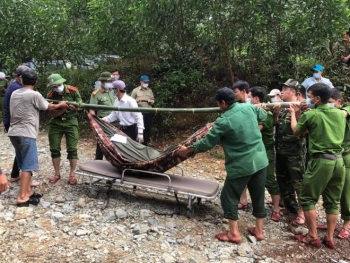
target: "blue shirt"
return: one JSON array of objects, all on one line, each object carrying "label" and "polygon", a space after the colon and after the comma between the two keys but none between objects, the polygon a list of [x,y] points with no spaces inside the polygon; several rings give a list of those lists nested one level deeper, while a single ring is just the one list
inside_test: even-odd
[{"label": "blue shirt", "polygon": [[10,118],[11,120],[10,111],[10,101],[12,93],[16,90],[22,88],[22,85],[16,81],[14,81],[7,87],[4,99],[4,125],[10,125]]},{"label": "blue shirt", "polygon": [[330,80],[326,78],[322,77],[321,76],[321,80],[318,82],[314,77],[310,77],[306,79],[302,82],[301,86],[302,84],[303,88],[304,86],[306,90],[306,94],[307,96],[307,92],[308,88],[314,84],[319,83],[323,83],[327,85],[329,88],[333,89],[334,87]]}]

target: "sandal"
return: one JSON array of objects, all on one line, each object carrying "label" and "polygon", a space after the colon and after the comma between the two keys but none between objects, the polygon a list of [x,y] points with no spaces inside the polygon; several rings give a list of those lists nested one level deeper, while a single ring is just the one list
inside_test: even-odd
[{"label": "sandal", "polygon": [[305,235],[295,235],[295,237],[297,240],[299,242],[310,245],[311,246],[318,248],[321,247],[321,243],[320,239],[316,238],[317,239],[313,239],[307,234]]},{"label": "sandal", "polygon": [[70,177],[68,183],[70,185],[76,185],[77,183],[77,178],[75,177]]},{"label": "sandal", "polygon": [[248,209],[249,205],[248,203],[246,204],[242,204],[244,203],[239,202],[237,208],[237,209],[241,210],[245,210]]},{"label": "sandal", "polygon": [[274,222],[279,222],[280,220],[280,213],[278,212],[273,212],[271,216],[271,220],[276,221]]},{"label": "sandal", "polygon": [[293,220],[292,219],[291,224],[294,225],[301,226],[299,225],[304,225],[305,223],[305,218],[303,218],[299,216],[298,216]]},{"label": "sandal", "polygon": [[29,198],[26,202],[17,202],[16,206],[19,207],[29,207],[30,204],[33,205],[37,206],[40,202],[40,199],[33,198]]},{"label": "sandal", "polygon": [[322,242],[324,245],[331,249],[335,249],[336,245],[335,247],[335,243],[334,240],[326,240],[326,238],[325,236]]},{"label": "sandal", "polygon": [[56,184],[59,179],[60,181],[60,175],[54,175],[53,177],[49,179],[49,183],[54,184]]},{"label": "sandal", "polygon": [[234,239],[236,238],[231,237],[229,232],[221,232],[223,233],[216,234],[215,237],[219,240],[223,242],[230,242],[234,243],[239,244],[243,241],[242,240],[241,238]]},{"label": "sandal", "polygon": [[34,198],[39,199],[43,197],[43,194],[41,194],[34,192],[30,197],[30,198]]},{"label": "sandal", "polygon": [[249,235],[250,234],[255,237],[257,241],[260,241],[265,239],[264,235],[257,235],[256,233],[256,229],[255,227],[252,227],[248,228]]},{"label": "sandal", "polygon": [[341,239],[346,239],[350,237],[350,230],[343,227],[339,233],[337,237]]}]

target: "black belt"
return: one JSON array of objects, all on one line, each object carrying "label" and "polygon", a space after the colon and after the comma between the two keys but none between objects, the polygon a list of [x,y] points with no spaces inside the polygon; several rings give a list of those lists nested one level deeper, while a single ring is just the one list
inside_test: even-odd
[{"label": "black belt", "polygon": [[128,126],[126,125],[120,125],[120,129],[127,129],[131,127],[138,125],[136,123]]},{"label": "black belt", "polygon": [[345,151],[347,152],[343,152],[342,155],[343,157],[349,155],[350,153],[350,151]]},{"label": "black belt", "polygon": [[335,155],[333,154],[312,154],[312,156],[310,157],[315,158],[321,158],[326,159],[333,160],[337,159],[342,158],[342,154]]},{"label": "black belt", "polygon": [[61,116],[59,117],[55,117],[55,119],[62,120],[62,121],[71,120],[77,119],[78,118],[74,116],[70,117]]}]

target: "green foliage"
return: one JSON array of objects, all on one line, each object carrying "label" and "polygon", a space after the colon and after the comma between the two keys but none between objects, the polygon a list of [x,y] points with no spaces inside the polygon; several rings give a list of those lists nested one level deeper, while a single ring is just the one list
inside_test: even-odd
[{"label": "green foliage", "polygon": [[[208,99],[219,87],[229,86],[238,79],[245,79],[252,85],[259,85],[268,89],[279,88],[281,83],[291,77],[301,81],[308,76],[311,65],[317,62],[325,66],[325,76],[331,79],[337,87],[350,82],[348,71],[344,71],[338,57],[330,52],[330,46],[340,39],[344,31],[348,29],[350,18],[350,0],[326,0],[320,1],[302,0],[240,0],[218,1],[178,0],[79,0],[64,1],[42,0],[33,1],[13,0],[1,0],[0,5],[0,23],[2,31],[0,46],[0,68],[8,73],[12,72],[20,63],[32,58],[38,61],[59,60],[68,60],[78,67],[85,58],[93,58],[101,54],[115,54],[124,57],[117,65],[102,65],[96,70],[73,70],[61,72],[71,85],[77,86],[82,94],[84,101],[88,101],[94,82],[102,71],[117,67],[126,83],[129,92],[139,84],[139,75],[146,74],[151,77],[151,85],[156,96],[156,107],[199,107],[208,105]],[[46,93],[46,78],[52,71],[38,69],[41,78],[38,89]],[[174,125],[175,121],[168,115],[160,117],[161,124]],[[208,119],[197,117],[198,121],[203,121]]]}]

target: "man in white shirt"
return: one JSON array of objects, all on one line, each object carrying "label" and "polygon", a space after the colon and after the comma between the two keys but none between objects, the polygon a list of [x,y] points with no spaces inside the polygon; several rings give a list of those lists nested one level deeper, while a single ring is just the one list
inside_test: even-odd
[{"label": "man in white shirt", "polygon": [[310,77],[306,79],[302,82],[301,86],[305,87],[306,91],[306,95],[309,87],[316,83],[321,83],[319,82],[326,84],[329,88],[333,89],[334,87],[330,80],[322,76],[324,68],[323,66],[319,64],[315,64],[312,69],[313,74],[312,77]]},{"label": "man in white shirt", "polygon": [[[143,132],[144,128],[143,117],[140,112],[113,111],[107,116],[101,119],[109,123],[119,120],[120,122],[120,130],[122,131],[132,139],[141,143],[143,142]],[[114,103],[114,107],[132,107],[137,108],[138,106],[136,100],[126,94],[125,85],[124,81],[119,80],[113,81],[113,90],[117,98]]]}]

